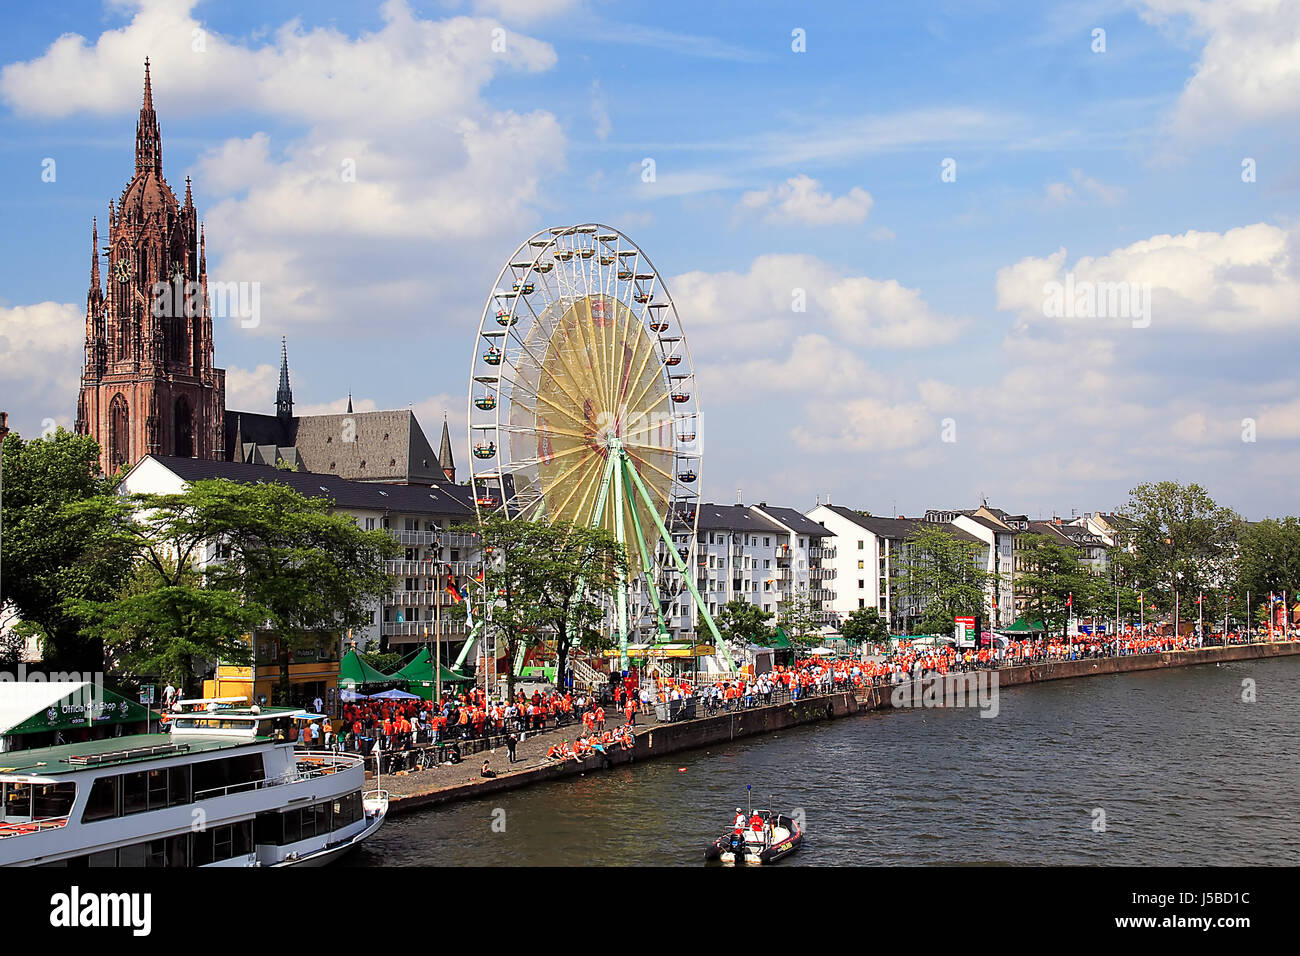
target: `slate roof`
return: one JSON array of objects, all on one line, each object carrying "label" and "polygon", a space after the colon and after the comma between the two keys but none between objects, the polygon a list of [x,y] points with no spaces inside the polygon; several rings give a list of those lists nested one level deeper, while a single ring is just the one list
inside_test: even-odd
[{"label": "slate roof", "polygon": [[358,480],[431,484],[447,481],[435,453],[410,409],[314,415],[283,418],[279,416],[229,410],[225,412],[226,460],[273,465],[277,457],[297,464],[300,470]]},{"label": "slate roof", "polygon": [[697,532],[710,531],[737,531],[762,534],[786,534],[785,529],[775,522],[761,515],[745,505],[721,505],[710,503],[704,503],[698,506],[697,523]]},{"label": "slate roof", "polygon": [[782,507],[773,507],[765,505],[759,505],[760,510],[768,516],[790,528],[797,534],[808,535],[814,537],[825,537],[831,534],[827,529],[795,509]]},{"label": "slate roof", "polygon": [[352,511],[359,510],[444,516],[460,521],[468,521],[475,516],[469,487],[445,483],[426,486],[356,481],[309,472],[294,472],[263,465],[163,456],[151,456],[183,480],[224,479],[243,483],[272,482],[289,486],[305,496],[330,498],[335,508]]}]

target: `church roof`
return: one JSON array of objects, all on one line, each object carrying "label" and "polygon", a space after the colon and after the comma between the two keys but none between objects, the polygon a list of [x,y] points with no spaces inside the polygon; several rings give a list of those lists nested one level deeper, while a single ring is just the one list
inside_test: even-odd
[{"label": "church roof", "polygon": [[247,445],[278,447],[281,458],[294,457],[300,470],[364,481],[385,481],[430,484],[447,482],[423,430],[410,409],[299,416],[286,419],[277,416],[226,410],[227,459],[273,463],[275,453],[252,458],[242,452]]}]

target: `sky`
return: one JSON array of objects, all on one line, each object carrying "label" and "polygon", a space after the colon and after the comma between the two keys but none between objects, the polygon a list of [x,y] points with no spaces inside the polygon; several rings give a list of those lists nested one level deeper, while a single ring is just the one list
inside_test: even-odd
[{"label": "sky", "polygon": [[498,272],[518,244],[542,227],[599,221],[626,232],[653,260],[675,302],[698,374],[704,500],[765,502],[809,510],[819,498],[885,515],[990,505],[1036,517],[1117,508],[1140,481],[1195,481],[1248,518],[1292,513],[1300,453],[1300,398],[1294,371],[1300,321],[1300,0],[1105,0],[1077,3],[680,3],[673,0],[314,0],[71,0],[8,6],[0,39],[0,406],[23,435],[73,423],[82,356],[92,223],[130,180],[145,57],[149,55],[167,179],[179,195],[191,175],[213,280],[259,282],[260,323],[217,319],[216,364],[227,369],[227,407],[272,412],[281,335],[287,338],[297,412],[412,406],[432,439],[446,413],[464,471],[466,394],[479,319]]}]

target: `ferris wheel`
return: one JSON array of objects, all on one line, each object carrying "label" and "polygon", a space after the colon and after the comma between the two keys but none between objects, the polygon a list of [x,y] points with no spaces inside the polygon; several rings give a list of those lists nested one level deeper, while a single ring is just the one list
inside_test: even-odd
[{"label": "ferris wheel", "polygon": [[695,372],[677,311],[663,281],[644,252],[625,235],[606,225],[587,224],[542,230],[521,244],[502,268],[484,307],[472,360],[468,415],[473,489],[478,515],[500,511],[512,518],[606,528],[626,547],[629,573],[620,583],[613,609],[623,668],[627,667],[628,633],[645,622],[665,640],[669,632],[664,606],[688,591],[718,648],[725,650],[712,618],[698,592],[689,565],[695,550],[700,465],[700,418]]}]

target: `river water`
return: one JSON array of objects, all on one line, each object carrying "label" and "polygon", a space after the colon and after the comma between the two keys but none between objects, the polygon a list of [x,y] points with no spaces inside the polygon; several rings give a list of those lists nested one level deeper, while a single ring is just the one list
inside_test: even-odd
[{"label": "river water", "polygon": [[[1300,862],[1300,657],[1050,682],[1001,691],[996,718],[981,718],[978,708],[879,712],[826,722],[394,818],[350,859],[353,865],[703,865],[704,844],[725,830],[751,784],[757,804],[803,813],[808,834],[803,849],[779,865],[1069,865],[1295,865]],[[1243,681],[1254,681],[1256,702],[1242,702]]]}]

